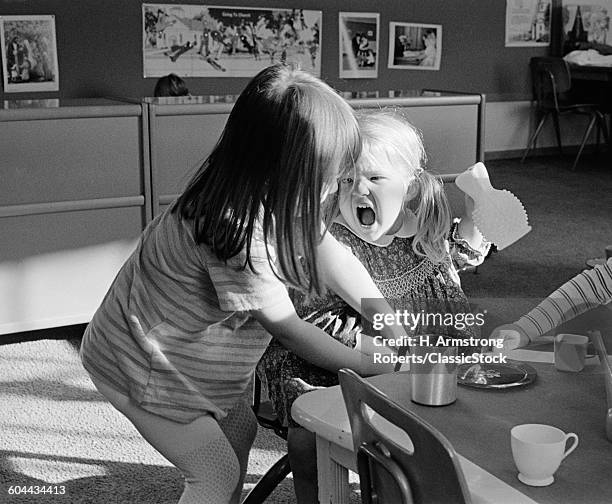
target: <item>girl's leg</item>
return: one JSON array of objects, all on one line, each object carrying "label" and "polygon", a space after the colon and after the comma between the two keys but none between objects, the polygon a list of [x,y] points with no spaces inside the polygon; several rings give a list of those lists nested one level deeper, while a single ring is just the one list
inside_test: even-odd
[{"label": "girl's leg", "polygon": [[316,448],[315,435],[304,428],[294,427],[290,427],[288,431],[288,451],[289,459],[293,475],[294,488],[298,504],[318,504],[317,466],[316,459]]},{"label": "girl's leg", "polygon": [[166,458],[179,469],[185,478],[185,487],[178,504],[231,504],[239,502],[234,498],[240,478],[241,469],[236,453],[215,419],[211,416],[203,416],[188,424],[183,424],[171,421],[143,410],[128,397],[103,384],[93,380],[97,388],[111,403],[116,408],[130,420],[145,439]]},{"label": "girl's leg", "polygon": [[239,462],[240,468],[240,474],[238,483],[234,493],[232,502],[239,502],[248,466],[248,456],[257,432],[258,424],[250,404],[244,399],[237,402],[235,406],[229,411],[227,416],[219,421],[219,425],[234,450]]}]

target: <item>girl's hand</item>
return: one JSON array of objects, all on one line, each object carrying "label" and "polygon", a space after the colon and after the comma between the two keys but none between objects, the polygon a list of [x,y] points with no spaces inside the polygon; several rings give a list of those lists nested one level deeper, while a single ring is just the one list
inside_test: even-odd
[{"label": "girl's hand", "polygon": [[369,374],[381,374],[399,370],[399,363],[397,357],[397,352],[394,347],[384,344],[382,339],[375,340],[373,337],[360,333],[357,337],[356,345],[354,349],[359,351],[363,355],[363,359],[373,367]]},{"label": "girl's hand", "polygon": [[367,355],[346,346],[332,337],[316,326],[299,318],[296,313],[293,305],[287,295],[284,303],[279,303],[273,306],[250,311],[249,314],[253,317],[275,338],[289,350],[306,360],[318,366],[335,373],[341,368],[348,367],[365,376],[385,373],[393,370],[393,364],[384,364],[375,362],[373,356]]},{"label": "girl's hand", "polygon": [[528,335],[518,326],[514,324],[504,324],[494,329],[489,337],[492,342],[492,349],[494,353],[504,353],[514,349],[521,348],[528,345],[531,341]]},{"label": "girl's hand", "polygon": [[468,218],[471,222],[475,205],[473,198],[466,193],[464,193],[465,209],[465,214],[463,218]]},{"label": "girl's hand", "polygon": [[474,199],[466,193],[464,193],[464,213],[459,216],[460,220],[458,226],[458,230],[459,236],[466,240],[474,250],[478,250],[481,246],[483,237],[473,221],[473,215],[475,204]]},{"label": "girl's hand", "polygon": [[304,392],[309,392],[314,390],[318,390],[327,388],[328,387],[318,386],[314,386],[307,383],[302,379],[300,378],[295,377],[291,379],[293,381],[299,385]]},{"label": "girl's hand", "polygon": [[394,348],[383,343],[382,337],[376,340],[372,337],[359,332],[356,339],[356,344],[354,349],[359,351],[363,354],[369,356],[373,356],[376,354],[383,356],[396,356],[397,352]]}]

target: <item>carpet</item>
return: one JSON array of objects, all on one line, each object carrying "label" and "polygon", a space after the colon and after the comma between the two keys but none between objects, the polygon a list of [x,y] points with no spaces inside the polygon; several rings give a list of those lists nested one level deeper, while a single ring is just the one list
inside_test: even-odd
[{"label": "carpet", "polygon": [[530,158],[524,165],[515,159],[490,161],[486,163],[493,187],[509,189],[521,200],[528,214],[532,230],[519,241],[489,258],[477,271],[483,276],[466,274],[462,278],[463,288],[470,297],[500,296],[541,298],[585,268],[585,261],[590,258],[603,256],[605,246],[612,244],[612,162],[609,156],[588,154],[584,158],[576,171],[570,171],[571,156],[565,157],[551,156]]},{"label": "carpet", "polygon": [[[0,385],[0,503],[13,503],[128,504],[177,503],[182,489],[182,478],[176,469],[140,437],[134,427],[97,392],[82,367],[76,351],[77,341],[40,340],[0,346],[0,368],[2,372]],[[245,493],[285,451],[285,442],[270,431],[260,429],[250,457]],[[292,480],[288,477],[269,499],[270,503],[294,503]],[[41,492],[45,490],[52,493],[10,495],[8,490],[17,488]]]}]

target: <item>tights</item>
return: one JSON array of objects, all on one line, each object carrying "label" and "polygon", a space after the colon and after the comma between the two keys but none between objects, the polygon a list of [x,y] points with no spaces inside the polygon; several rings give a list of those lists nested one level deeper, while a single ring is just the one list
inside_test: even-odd
[{"label": "tights", "polygon": [[185,487],[178,504],[238,504],[247,468],[249,452],[257,432],[257,424],[254,414],[245,400],[238,401],[225,418],[218,422],[211,416],[202,416],[187,425],[171,421],[143,410],[128,397],[94,379],[95,386],[112,404],[131,421],[144,438],[166,458],[181,471],[185,479]]}]

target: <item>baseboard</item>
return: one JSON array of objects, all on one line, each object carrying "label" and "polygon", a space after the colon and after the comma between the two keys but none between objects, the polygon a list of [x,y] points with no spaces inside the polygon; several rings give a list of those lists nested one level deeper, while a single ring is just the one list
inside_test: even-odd
[{"label": "baseboard", "polygon": [[76,339],[80,339],[82,336],[87,324],[76,324],[74,325],[34,330],[0,335],[0,345],[19,343],[44,339],[69,340]]},{"label": "baseboard", "polygon": [[[520,157],[536,126],[535,115],[530,101],[514,101],[492,102],[487,99],[484,132],[484,150],[486,154],[493,152],[502,152],[498,156]],[[588,117],[574,114],[561,117],[560,126],[563,145],[572,146],[579,146],[583,140],[583,135],[588,125]],[[542,149],[551,147],[553,151],[542,150],[542,154],[553,153],[558,145],[552,120],[547,122],[537,139],[537,146]],[[592,132],[586,144],[596,144],[596,130]]]},{"label": "baseboard", "polygon": [[[485,152],[485,161],[489,160],[506,159],[513,159],[522,157],[524,153],[525,149],[513,149],[507,150],[489,151]],[[558,155],[559,151],[558,147],[542,147],[540,148],[532,149],[529,154],[530,157]],[[562,148],[564,155],[574,155],[578,152],[579,146],[577,145],[573,145]],[[590,144],[585,146],[583,153],[593,153],[597,151],[597,146],[593,144]],[[598,151],[603,152],[607,150],[607,149],[600,146]]]}]

